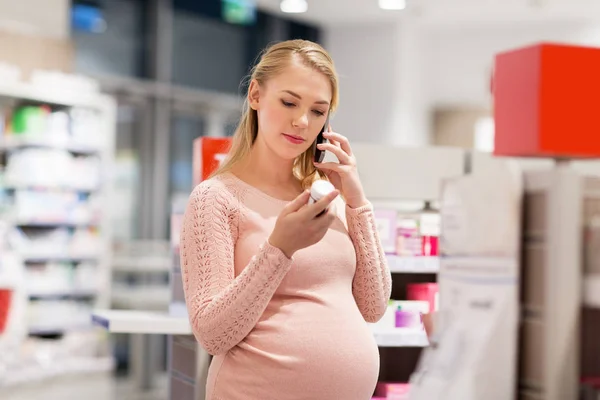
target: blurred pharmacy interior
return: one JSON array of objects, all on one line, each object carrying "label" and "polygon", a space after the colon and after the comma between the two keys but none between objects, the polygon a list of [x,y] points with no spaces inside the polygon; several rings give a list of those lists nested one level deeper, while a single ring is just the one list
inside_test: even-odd
[{"label": "blurred pharmacy interior", "polygon": [[[179,251],[180,220],[191,190],[202,179],[201,154],[214,143],[228,143],[235,130],[242,107],[247,74],[266,45],[288,39],[306,39],[319,43],[332,54],[340,77],[340,106],[330,123],[352,143],[367,196],[373,204],[381,240],[392,275],[392,296],[383,319],[370,325],[380,353],[379,384],[373,390],[373,400],[599,400],[600,396],[600,167],[600,121],[594,113],[600,84],[600,2],[590,0],[83,0],[0,0],[0,400],[202,400],[210,356],[194,341],[183,296]],[[428,337],[423,321],[433,319],[433,332]]]}]

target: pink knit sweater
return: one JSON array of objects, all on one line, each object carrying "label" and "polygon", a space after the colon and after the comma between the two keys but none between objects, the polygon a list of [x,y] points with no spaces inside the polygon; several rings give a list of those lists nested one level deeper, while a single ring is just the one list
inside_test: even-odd
[{"label": "pink knit sweater", "polygon": [[210,366],[206,399],[213,400],[369,400],[377,383],[379,368],[379,355],[376,343],[366,322],[376,322],[384,314],[391,291],[391,278],[377,234],[371,205],[352,210],[339,201],[335,208],[339,217],[319,243],[299,251],[290,259],[268,243],[268,237],[282,208],[287,202],[272,197],[228,173],[203,182],[195,188],[189,200],[181,234],[182,272],[190,321],[195,337],[206,350],[215,356]]}]

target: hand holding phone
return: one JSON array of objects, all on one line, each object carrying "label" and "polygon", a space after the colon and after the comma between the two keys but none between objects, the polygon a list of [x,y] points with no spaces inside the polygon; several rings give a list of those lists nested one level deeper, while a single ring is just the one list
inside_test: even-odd
[{"label": "hand holding phone", "polygon": [[318,163],[322,163],[324,159],[325,154],[325,150],[322,150],[317,147],[319,144],[327,142],[327,140],[323,135],[326,129],[328,129],[329,125],[329,114],[324,125],[313,144],[314,157],[314,161]]}]

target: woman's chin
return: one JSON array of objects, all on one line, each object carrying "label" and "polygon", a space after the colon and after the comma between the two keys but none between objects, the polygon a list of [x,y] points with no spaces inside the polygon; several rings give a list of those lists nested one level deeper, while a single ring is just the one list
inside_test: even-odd
[{"label": "woman's chin", "polygon": [[298,157],[303,154],[306,150],[307,149],[293,148],[277,148],[279,149],[274,149],[278,157],[284,160],[289,161],[293,161]]}]

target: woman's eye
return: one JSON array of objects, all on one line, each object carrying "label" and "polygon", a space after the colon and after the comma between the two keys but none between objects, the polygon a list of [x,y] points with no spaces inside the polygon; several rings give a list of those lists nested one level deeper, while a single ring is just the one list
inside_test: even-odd
[{"label": "woman's eye", "polygon": [[282,101],[283,105],[286,107],[293,107],[294,105],[293,103],[287,102],[283,100]]},{"label": "woman's eye", "polygon": [[325,115],[325,113],[319,110],[313,110],[313,111],[317,116],[321,116]]}]

